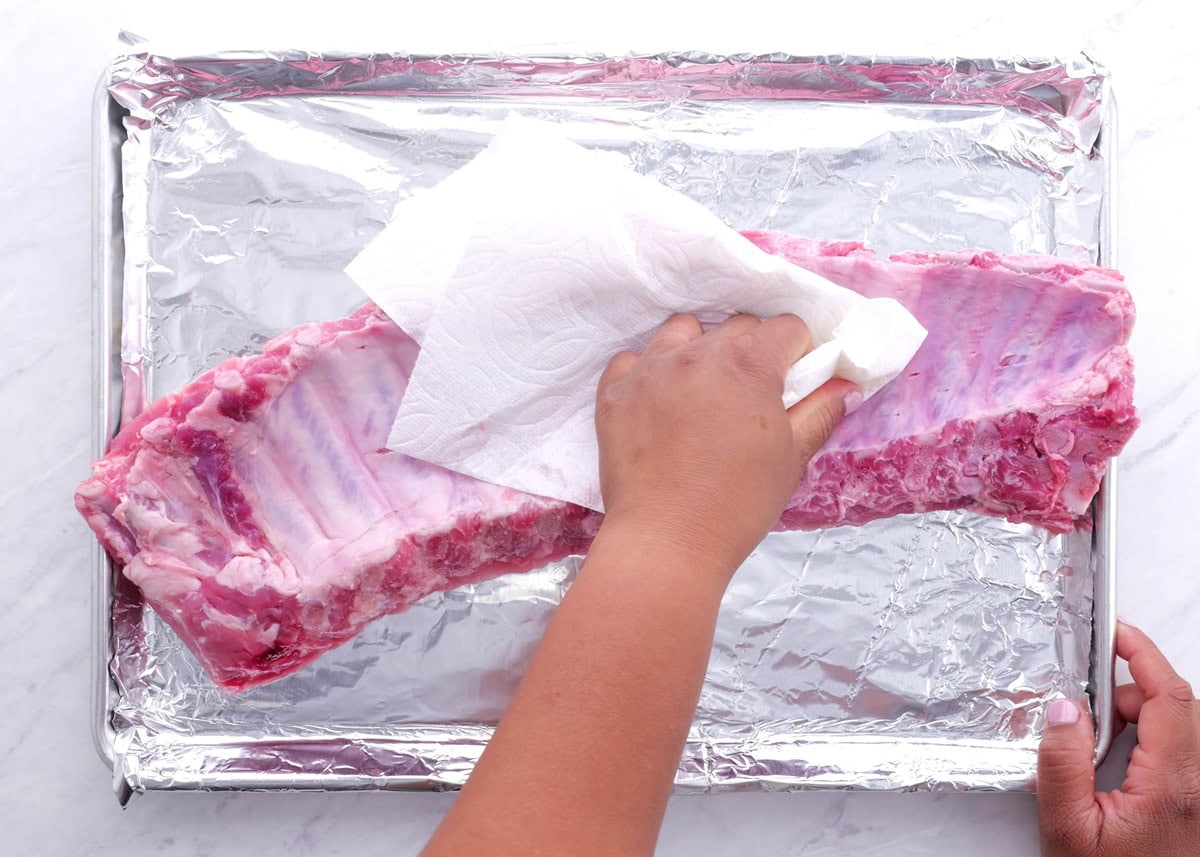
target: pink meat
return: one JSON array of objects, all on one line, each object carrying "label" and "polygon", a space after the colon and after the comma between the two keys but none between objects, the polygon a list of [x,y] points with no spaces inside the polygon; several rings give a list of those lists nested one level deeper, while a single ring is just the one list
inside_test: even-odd
[{"label": "pink meat", "polygon": [[929,336],[904,373],[843,422],[810,466],[781,521],[783,529],[811,529],[838,524],[857,524],[901,513],[962,508],[1063,532],[1090,523],[1087,513],[1109,459],[1118,454],[1137,426],[1133,400],[1133,365],[1126,344],[1134,321],[1133,303],[1118,273],[1043,256],[999,256],[989,253],[901,254],[883,263],[857,243],[819,243],[777,233],[746,233],[757,245],[868,297],[895,297],[929,330]]},{"label": "pink meat", "polygon": [[[587,548],[601,520],[593,511],[478,481],[384,449],[384,443],[419,349],[373,304],[345,319],[301,326],[272,341],[260,356],[229,360],[152,406],[123,428],[77,493],[76,504],[105,547],[221,686],[238,691],[289,674],[357,634],[369,622],[435,592],[512,571],[527,570]],[[881,262],[858,244],[813,242],[773,233],[749,233],[758,245],[868,296],[891,295],[906,305],[931,333],[907,371],[844,422],[816,458],[779,524],[785,530],[859,523],[904,512],[965,508],[1063,531],[1088,522],[1087,512],[1108,459],[1118,453],[1136,426],[1128,341],[1133,306],[1116,273],[1040,257],[999,257],[989,254],[911,254]]]}]

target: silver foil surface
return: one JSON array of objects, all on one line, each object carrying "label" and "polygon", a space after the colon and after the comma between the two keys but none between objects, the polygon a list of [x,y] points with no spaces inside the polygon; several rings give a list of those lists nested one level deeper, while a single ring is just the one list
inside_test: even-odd
[{"label": "silver foil surface", "polygon": [[[1105,72],[1089,60],[898,60],[791,56],[489,57],[338,56],[289,51],[166,58],[135,41],[115,60],[98,98],[99,448],[126,417],[231,355],[248,354],[295,324],[346,314],[365,299],[342,269],[385,225],[396,203],[442,179],[482,149],[510,111],[557,124],[578,143],[624,153],[631,166],[705,204],[736,229],[780,229],[815,238],[864,241],[878,251],[982,249],[1110,262],[1108,125],[1112,115]],[[1112,571],[1101,518],[1095,532],[1054,537],[1039,529],[960,512],[897,517],[863,527],[770,535],[739,571],[726,595],[704,690],[677,776],[678,788],[1026,789],[1030,785],[1046,700],[1107,690],[1112,638],[1105,620]],[[99,553],[98,737],[120,792],[178,788],[451,788],[463,784],[518,681],[546,623],[579,567],[579,558],[430,597],[405,613],[386,618],[298,674],[239,695],[218,691],[175,636]]]}]

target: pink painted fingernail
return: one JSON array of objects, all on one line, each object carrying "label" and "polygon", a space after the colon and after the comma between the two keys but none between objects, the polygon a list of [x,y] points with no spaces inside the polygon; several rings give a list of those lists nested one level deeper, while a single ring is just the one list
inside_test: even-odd
[{"label": "pink painted fingernail", "polygon": [[844,411],[845,415],[850,415],[861,407],[864,401],[863,393],[857,389],[853,389],[844,396]]},{"label": "pink painted fingernail", "polygon": [[1047,711],[1046,717],[1048,725],[1067,725],[1076,723],[1079,718],[1079,707],[1068,699],[1057,699],[1051,703]]}]

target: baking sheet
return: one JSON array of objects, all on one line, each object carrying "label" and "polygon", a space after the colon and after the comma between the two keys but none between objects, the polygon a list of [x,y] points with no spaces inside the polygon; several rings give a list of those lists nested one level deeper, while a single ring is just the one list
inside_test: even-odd
[{"label": "baking sheet", "polygon": [[[738,229],[780,229],[812,237],[865,241],[879,252],[974,247],[1001,252],[1036,252],[1111,264],[1111,104],[1105,72],[1085,57],[1064,61],[671,56],[617,58],[336,56],[291,52],[167,58],[137,44],[116,61],[97,98],[97,451],[121,419],[232,354],[245,354],[294,324],[345,314],[365,299],[341,269],[385,225],[395,204],[448,174],[480,150],[510,111],[557,123],[577,142],[624,153],[632,166],[701,201]],[[1028,789],[1046,699],[1093,692],[1103,754],[1111,730],[1112,472],[1098,500],[1096,529],[1056,538],[1039,529],[958,512],[900,517],[863,527],[771,535],[739,571],[724,601],[708,676],[677,777],[680,790],[756,787]],[[579,558],[430,597],[405,614],[388,617],[298,674],[237,696],[217,690],[176,638],[97,550],[97,742],[113,766],[117,792],[180,788],[443,788],[461,786],[505,706],[551,612],[578,569]]]}]

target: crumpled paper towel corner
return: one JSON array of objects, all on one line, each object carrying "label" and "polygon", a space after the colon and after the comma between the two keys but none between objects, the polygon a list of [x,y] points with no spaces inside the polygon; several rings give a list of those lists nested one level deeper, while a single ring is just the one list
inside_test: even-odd
[{"label": "crumpled paper towel corner", "polygon": [[806,320],[815,348],[792,367],[786,380],[785,405],[794,404],[835,375],[856,382],[868,397],[902,371],[922,343],[926,331],[897,301],[866,298],[757,248],[697,202],[631,170],[620,155],[585,148],[561,137],[551,125],[511,117],[485,150],[443,182],[397,205],[392,222],[346,268],[362,289],[422,347],[388,441],[392,449],[486,481],[602,511],[593,401],[599,377],[612,356],[623,350],[641,351],[658,326],[676,312],[692,312],[707,326],[740,312],[766,317],[791,312]]}]

